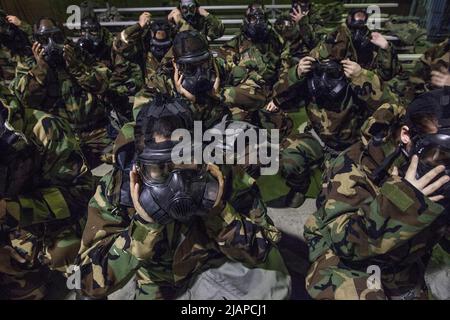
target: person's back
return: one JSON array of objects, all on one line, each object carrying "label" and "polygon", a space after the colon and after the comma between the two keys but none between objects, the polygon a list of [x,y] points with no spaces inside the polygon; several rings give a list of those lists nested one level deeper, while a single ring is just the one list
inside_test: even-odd
[{"label": "person's back", "polygon": [[[312,265],[308,272],[306,288],[314,299],[418,299],[427,297],[424,279],[424,271],[432,248],[444,238],[448,223],[449,180],[449,162],[450,148],[448,144],[450,117],[444,106],[439,106],[440,99],[445,93],[441,91],[432,96],[423,96],[409,106],[407,112],[400,106],[386,103],[376,111],[363,128],[363,140],[353,146],[338,157],[327,172],[326,183],[320,198],[320,208],[307,222],[304,234],[310,250],[309,255]],[[381,272],[376,282],[370,282],[372,271],[377,268]]]}]

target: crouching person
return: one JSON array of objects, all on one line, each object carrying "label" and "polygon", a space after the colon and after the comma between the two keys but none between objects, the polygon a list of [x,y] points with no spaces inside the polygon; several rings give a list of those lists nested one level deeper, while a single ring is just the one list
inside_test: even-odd
[{"label": "crouching person", "polygon": [[171,140],[172,132],[177,129],[189,129],[193,127],[192,109],[183,101],[165,97],[155,99],[151,104],[143,107],[138,115],[136,124],[125,125],[115,144],[115,167],[100,183],[94,196],[90,202],[87,222],[78,259],[81,272],[82,295],[98,298],[102,298],[122,287],[135,276],[137,280],[136,299],[282,299],[290,297],[290,278],[276,245],[281,235],[268,218],[256,185],[245,183],[252,180],[236,167],[221,167],[214,165],[173,164],[171,155],[173,148],[180,140]]},{"label": "crouching person", "polygon": [[396,105],[384,104],[368,120],[363,128],[363,141],[354,145],[337,158],[328,172],[328,182],[323,191],[325,203],[308,221],[305,228],[305,237],[308,243],[311,264],[306,281],[306,288],[313,299],[418,299],[427,298],[427,290],[424,278],[424,273],[433,249],[448,242],[450,195],[450,91],[438,90],[420,96],[405,109]]},{"label": "crouching person", "polygon": [[68,124],[63,120],[43,112],[31,109],[25,109],[15,100],[8,101],[3,93],[6,89],[0,86],[0,299],[41,299],[47,296],[50,270],[59,271],[63,274],[76,257],[80,247],[81,235],[88,203],[95,190],[95,183],[76,138]]}]

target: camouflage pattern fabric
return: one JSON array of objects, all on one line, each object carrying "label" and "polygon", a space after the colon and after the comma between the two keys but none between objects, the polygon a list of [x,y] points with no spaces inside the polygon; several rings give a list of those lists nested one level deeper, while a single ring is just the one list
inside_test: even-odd
[{"label": "camouflage pattern fabric", "polygon": [[[25,107],[42,110],[67,120],[83,145],[91,167],[95,167],[101,163],[101,155],[98,150],[107,146],[111,143],[107,135],[106,126],[108,122],[107,104],[100,97],[109,89],[109,80],[111,76],[111,70],[101,63],[94,62],[90,64],[86,61],[80,60],[64,69],[43,68],[30,59],[19,71],[14,82],[14,92]],[[95,140],[89,139],[83,141],[82,136],[96,137]],[[102,130],[101,134],[93,131]]]},{"label": "camouflage pattern fabric", "polygon": [[[16,174],[24,176],[17,180],[28,181],[24,186],[25,190],[0,200],[0,229],[12,230],[7,234],[6,240],[27,262],[21,265],[13,262],[5,252],[3,241],[0,245],[0,291],[8,299],[40,299],[45,293],[46,275],[49,269],[65,272],[68,265],[73,262],[80,245],[81,227],[86,211],[86,205],[95,188],[95,182],[88,168],[77,141],[68,124],[63,120],[37,110],[23,108],[16,102],[9,102],[2,98],[2,103],[8,108],[8,121],[15,130],[22,133],[30,143],[27,149],[31,152],[29,158],[18,158],[11,164],[17,168]],[[13,157],[14,155],[1,153],[0,157]]]},{"label": "camouflage pattern fabric", "polygon": [[[393,104],[383,104],[363,126],[363,139],[336,158],[327,174],[327,179],[322,192],[323,202],[319,209],[307,221],[304,234],[309,248],[309,258],[312,264],[308,272],[306,287],[310,295],[315,299],[420,299],[426,297],[426,288],[424,284],[424,271],[431,250],[444,235],[448,225],[448,213],[443,206],[433,202],[400,177],[392,174],[393,166],[401,167],[407,162],[403,156],[399,156],[388,170],[387,175],[379,185],[371,179],[371,174],[397,146],[392,134],[405,111],[401,106]],[[369,266],[380,267],[381,283],[379,288],[368,286]],[[372,134],[379,134],[381,129],[385,134],[382,143],[371,143]]]},{"label": "camouflage pattern fabric", "polygon": [[448,39],[443,42],[427,50],[421,58],[416,62],[410,75],[406,89],[405,100],[408,102],[413,100],[416,96],[433,89],[431,82],[431,71],[439,71],[446,70],[450,73],[450,47]]},{"label": "camouflage pattern fabric", "polygon": [[[349,28],[345,24],[341,24],[335,31],[330,34],[328,38],[320,43],[317,47],[312,50],[311,55],[313,58],[320,59],[334,59],[341,60],[346,58],[361,64],[361,63],[358,59],[358,55],[353,45]],[[366,64],[362,64],[361,67],[375,72],[383,81],[387,81],[393,78],[400,70],[400,66],[397,54],[392,44],[389,44],[389,48],[387,49],[376,48],[373,53],[373,57],[372,61]]]},{"label": "camouflage pattern fabric", "polygon": [[225,31],[225,27],[222,22],[222,21],[212,14],[209,14],[205,17],[200,15],[197,20],[193,25],[189,25],[185,20],[181,18],[177,26],[179,31],[183,30],[188,27],[193,28],[201,33],[211,42],[223,36]]},{"label": "camouflage pattern fabric", "polygon": [[[336,155],[354,143],[358,141],[360,134],[360,127],[376,108],[384,103],[395,99],[389,89],[380,79],[375,72],[364,69],[360,75],[351,79],[346,96],[339,106],[333,107],[318,105],[314,100],[305,105],[310,125],[328,150],[325,155],[329,153]],[[306,192],[307,188],[306,184],[309,179],[306,178],[310,171],[309,165],[319,163],[324,154],[320,151],[321,147],[312,136],[299,136],[294,131],[293,136],[289,137],[281,155],[281,165],[283,174],[288,177],[292,188],[296,183],[298,189]],[[280,80],[274,88],[275,93],[280,104],[284,102],[285,94],[294,88],[299,92],[307,92],[305,77],[298,77],[296,66],[283,73]],[[287,98],[296,99],[299,95]]]},{"label": "camouflage pattern fabric", "polygon": [[[138,286],[135,299],[172,299],[182,292],[184,287],[195,274],[212,267],[219,266],[228,259],[241,262],[250,267],[258,267],[270,269],[276,268],[287,274],[284,264],[277,252],[275,245],[279,240],[280,234],[267,216],[265,205],[259,200],[257,188],[254,180],[238,167],[225,167],[209,166],[208,172],[219,180],[221,197],[225,195],[224,190],[230,190],[226,198],[222,198],[206,217],[193,220],[187,223],[174,222],[165,226],[146,223],[135,214],[134,208],[127,208],[120,205],[119,196],[124,172],[116,168],[102,179],[89,205],[88,221],[86,226],[78,259],[82,274],[82,293],[87,296],[102,297],[120,288],[135,274]],[[127,124],[119,135],[115,146],[116,150],[133,141],[133,132],[134,124]]]}]

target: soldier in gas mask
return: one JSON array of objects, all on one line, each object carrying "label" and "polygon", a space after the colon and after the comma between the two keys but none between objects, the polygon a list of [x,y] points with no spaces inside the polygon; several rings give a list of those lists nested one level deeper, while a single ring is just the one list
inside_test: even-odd
[{"label": "soldier in gas mask", "polygon": [[31,33],[30,26],[16,17],[14,16],[8,15],[0,9],[0,48],[1,46],[0,55],[0,82],[7,81],[12,81],[14,78],[17,66],[19,64],[28,56],[32,56],[30,39]]},{"label": "soldier in gas mask", "polygon": [[172,55],[171,50],[173,39],[175,32],[174,26],[166,20],[151,20],[151,13],[145,12],[140,15],[139,23],[129,27],[122,31],[119,38],[115,42],[115,50],[132,63],[139,65],[146,84],[148,86],[158,86],[163,85],[164,81],[160,76],[161,74],[170,75],[172,72]]},{"label": "soldier in gas mask", "polygon": [[106,66],[110,69],[109,87],[102,95],[101,97],[107,106],[110,123],[108,126],[108,136],[114,139],[118,131],[122,125],[131,120],[131,115],[132,105],[129,100],[129,96],[135,95],[141,88],[143,84],[143,80],[140,67],[125,57],[120,50],[115,47],[113,34],[107,29],[102,27],[95,16],[88,16],[81,20],[81,35],[76,44],[80,50],[82,55],[93,62],[102,64]]},{"label": "soldier in gas mask", "polygon": [[424,275],[432,250],[438,249],[437,245],[448,250],[449,236],[450,170],[450,92],[440,89],[420,96],[410,104],[407,109],[395,104],[386,104],[378,109],[362,128],[363,139],[339,156],[327,174],[329,179],[323,190],[324,203],[307,222],[305,228],[305,237],[308,243],[312,265],[309,270],[305,287],[314,299],[397,299],[407,300],[428,298]]},{"label": "soldier in gas mask", "polygon": [[87,58],[79,52],[73,44],[67,42],[63,32],[51,18],[41,18],[35,26],[33,50],[34,60],[30,62],[27,69],[21,72],[15,82],[15,93],[26,107],[39,109],[61,117],[67,120],[79,138],[84,152],[91,167],[95,167],[101,163],[103,151],[110,143],[105,127],[108,123],[107,106],[101,97],[108,90],[111,72],[105,65]]},{"label": "soldier in gas mask", "polygon": [[202,8],[197,0],[180,0],[179,6],[172,11],[168,16],[168,20],[176,25],[180,31],[186,30],[190,27],[200,32],[206,37],[208,41],[213,41],[223,36],[225,28],[221,20],[211,14],[203,8]]},{"label": "soldier in gas mask", "polygon": [[96,59],[100,61],[109,67],[113,66],[112,65],[112,51],[113,35],[106,28],[102,28],[99,22],[93,17],[85,17],[81,22],[81,36],[77,42],[77,46],[82,49],[85,53],[90,55]]},{"label": "soldier in gas mask", "polygon": [[287,67],[292,67],[293,65],[298,63],[300,59],[309,54],[310,51],[318,44],[319,40],[314,31],[314,27],[309,20],[309,16],[311,9],[311,4],[307,1],[303,1],[293,0],[291,8],[289,12],[278,17],[274,25],[275,30],[280,34],[284,42],[284,47],[283,54],[290,54],[291,63]]},{"label": "soldier in gas mask", "polygon": [[301,60],[297,66],[292,68],[282,76],[283,81],[280,81],[274,89],[276,96],[275,100],[278,105],[283,105],[292,100],[296,101],[301,99],[306,101],[305,107],[309,122],[304,134],[295,133],[288,137],[285,147],[281,154],[281,173],[291,190],[282,206],[298,207],[304,202],[306,193],[309,188],[311,174],[315,168],[323,169],[327,167],[332,159],[359,139],[361,124],[382,104],[396,99],[379,78],[375,72],[364,70],[357,64],[349,60],[340,61],[332,60],[324,60],[318,61],[308,56]]},{"label": "soldier in gas mask", "polygon": [[318,59],[323,59],[328,58],[341,60],[348,59],[357,63],[364,69],[376,71],[379,77],[384,81],[389,81],[398,74],[400,66],[398,61],[398,57],[393,46],[379,33],[370,31],[367,25],[369,16],[364,9],[354,9],[348,15],[345,24],[338,27],[326,40],[321,43],[311,52],[311,56]]},{"label": "soldier in gas mask", "polygon": [[74,260],[80,244],[81,223],[86,213],[87,202],[94,192],[95,182],[87,166],[76,138],[67,123],[63,120],[43,112],[31,109],[25,109],[16,102],[11,103],[6,101],[2,95],[0,99],[0,259],[0,299],[43,299],[47,290],[49,270],[54,270],[65,273],[67,268]]},{"label": "soldier in gas mask", "polygon": [[[81,270],[83,294],[100,298],[120,288],[133,275],[137,275],[136,299],[169,299],[180,298],[195,299],[240,298],[223,286],[214,285],[215,290],[203,290],[212,285],[203,283],[222,276],[222,283],[227,283],[231,272],[237,265],[241,270],[240,275],[233,273],[237,278],[232,277],[234,281],[246,287],[242,292],[249,292],[249,296],[279,299],[288,297],[289,281],[282,260],[275,246],[279,235],[266,216],[266,210],[260,199],[257,187],[248,182],[248,177],[236,167],[220,167],[213,164],[206,165],[189,163],[175,164],[172,160],[172,153],[179,141],[173,130],[184,129],[190,132],[193,126],[192,106],[185,100],[158,95],[149,105],[142,107],[135,124],[124,125],[123,134],[116,142],[116,166],[112,172],[103,178],[89,207],[89,215],[78,260]],[[252,272],[261,273],[265,280],[258,285],[250,280]],[[228,184],[232,175],[234,181],[242,181],[240,192]],[[227,276],[220,272],[224,268],[230,271]],[[270,268],[269,262],[276,264],[280,267]]]},{"label": "soldier in gas mask", "polygon": [[[264,6],[260,2],[254,1],[248,7],[244,19],[243,25],[239,34],[221,47],[218,53],[232,68],[231,74],[232,83],[235,87],[246,88],[254,94],[260,95],[264,98],[247,107],[237,105],[232,108],[233,118],[236,120],[246,121],[258,126],[268,129],[280,129],[284,132],[288,132],[291,123],[284,113],[265,108],[272,99],[272,92],[274,84],[279,80],[279,76],[284,65],[291,66],[290,55],[282,56],[283,42],[280,36],[274,30],[269,20]],[[285,57],[286,61],[281,60]]]},{"label": "soldier in gas mask", "polygon": [[169,75],[160,73],[161,81],[156,85],[148,86],[135,97],[134,113],[135,117],[142,106],[148,103],[157,93],[162,93],[181,97],[191,102],[195,109],[194,116],[195,120],[202,120],[206,129],[221,121],[224,116],[229,114],[229,109],[237,105],[247,109],[256,105],[264,106],[266,99],[264,94],[244,85],[240,86],[233,83],[233,69],[221,57],[214,57],[208,46],[207,40],[197,30],[181,31],[175,36],[172,49],[173,57],[173,72]]},{"label": "soldier in gas mask", "polygon": [[427,50],[419,60],[415,62],[415,64],[408,81],[406,88],[405,100],[410,101],[420,94],[431,90],[441,88],[446,86],[450,86],[450,38],[447,39],[435,46]]}]

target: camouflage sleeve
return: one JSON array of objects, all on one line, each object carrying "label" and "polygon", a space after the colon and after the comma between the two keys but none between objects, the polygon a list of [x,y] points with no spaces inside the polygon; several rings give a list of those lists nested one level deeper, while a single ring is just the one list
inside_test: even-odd
[{"label": "camouflage sleeve", "polygon": [[350,86],[356,94],[358,98],[366,102],[369,108],[374,111],[380,106],[385,103],[397,103],[397,97],[390,91],[389,86],[385,84],[385,82],[380,79],[377,72],[365,69],[362,69],[361,73],[356,77],[351,78]]},{"label": "camouflage sleeve", "polygon": [[[324,40],[322,40],[311,50],[310,55],[312,57],[316,59],[324,59],[329,58],[332,52],[332,46]],[[335,30],[334,37],[335,35],[336,37],[337,33]],[[330,37],[332,36],[334,35],[330,35]]]},{"label": "camouflage sleeve", "polygon": [[[303,76],[298,77],[297,66],[296,64],[288,69],[284,69],[281,73],[278,80],[273,87],[272,99],[279,107],[293,98],[293,96],[298,100],[298,95],[307,94],[302,92],[297,92],[297,89],[302,87],[306,80],[307,79]],[[292,94],[295,89],[296,91],[294,95]]]},{"label": "camouflage sleeve", "polygon": [[108,96],[115,109],[125,115],[131,112],[129,97],[134,95],[141,90],[144,84],[144,78],[140,66],[118,55],[115,60],[112,70],[111,77],[109,81]]},{"label": "camouflage sleeve", "polygon": [[27,110],[39,119],[33,129],[33,133],[39,142],[39,148],[43,155],[40,182],[42,186],[26,194],[22,194],[12,199],[6,199],[6,210],[17,226],[22,228],[42,224],[42,230],[46,222],[52,222],[56,220],[66,220],[70,218],[77,219],[84,215],[88,201],[93,192],[95,183],[82,154],[77,140],[66,121],[52,116],[44,116],[38,111]]},{"label": "camouflage sleeve", "polygon": [[141,49],[140,46],[140,41],[142,37],[144,31],[139,24],[135,24],[123,30],[113,42],[113,49],[115,53],[121,55],[125,58],[129,60],[133,60],[133,58],[137,56]]},{"label": "camouflage sleeve", "polygon": [[306,45],[310,50],[314,49],[319,43],[320,39],[319,34],[315,32],[313,26],[310,24],[309,19],[301,19],[299,22],[300,33],[302,36],[302,38]]},{"label": "camouflage sleeve", "polygon": [[378,53],[376,58],[375,67],[379,76],[380,76],[383,81],[388,81],[395,77],[400,71],[401,67],[399,62],[397,53],[393,45],[389,42],[389,47],[386,49],[379,48]]},{"label": "camouflage sleeve", "polygon": [[223,36],[225,31],[225,29],[224,25],[220,19],[211,14],[208,14],[205,18],[206,29],[207,37],[209,41],[213,41]]},{"label": "camouflage sleeve", "polygon": [[[310,250],[310,259],[314,260],[326,246],[330,246],[343,259],[355,261],[382,255],[388,253],[392,261],[398,261],[409,254],[394,249],[406,243],[420,233],[444,213],[443,207],[433,202],[410,184],[398,176],[392,176],[383,184],[379,192],[375,193],[367,181],[366,174],[358,169],[353,161],[345,157],[342,161],[336,161],[332,172],[330,181],[325,189],[325,201],[321,208],[314,215],[314,219],[309,219],[305,227],[305,234]],[[408,246],[409,250],[415,250],[415,248]]]},{"label": "camouflage sleeve", "polygon": [[431,68],[429,64],[424,59],[420,59],[415,62],[412,70],[409,77],[405,90],[405,97],[407,101],[411,101],[417,96],[427,91],[425,86],[430,79],[431,72]]},{"label": "camouflage sleeve", "polygon": [[279,73],[282,74],[283,72],[291,67],[292,67],[292,56],[290,50],[291,52],[291,44],[289,41],[285,41],[283,47],[281,54],[281,70],[283,70]]},{"label": "camouflage sleeve", "polygon": [[133,119],[136,120],[139,113],[143,106],[150,103],[153,99],[156,92],[150,88],[144,88],[138,92],[135,97],[133,107]]},{"label": "camouflage sleeve", "polygon": [[247,174],[241,166],[234,166],[223,171],[231,170],[232,182],[221,181],[221,183],[230,183],[231,193],[226,195],[224,207],[220,212],[215,212],[203,218],[209,237],[215,240],[221,252],[231,260],[245,263],[250,266],[254,266],[264,261],[272,246],[280,240],[280,233],[274,226],[267,214],[267,209],[260,196],[256,181]]},{"label": "camouflage sleeve", "polygon": [[82,281],[81,290],[85,295],[95,297],[103,297],[120,288],[128,282],[140,266],[142,261],[150,259],[156,253],[155,246],[162,237],[163,226],[155,224],[146,223],[130,216],[127,211],[123,211],[109,202],[106,196],[108,185],[113,182],[113,176],[111,172],[102,179],[94,196],[89,203],[87,223],[83,235],[77,263],[80,267]]},{"label": "camouflage sleeve", "polygon": [[20,101],[25,105],[29,107],[38,109],[42,107],[43,102],[47,96],[47,77],[50,70],[35,63],[33,58],[33,61],[28,61],[28,63],[21,65],[16,72],[16,77],[13,81],[14,85],[13,90]]},{"label": "camouflage sleeve", "polygon": [[239,49],[238,51],[239,43],[238,37],[235,37],[221,46],[221,47],[216,50],[218,57],[222,59],[226,62],[227,66],[230,70],[234,66],[239,62],[238,55]]},{"label": "camouflage sleeve", "polygon": [[109,80],[111,76],[111,71],[108,67],[101,63],[97,62],[91,65],[87,65],[79,61],[77,63],[68,67],[70,74],[76,79],[78,84],[86,91],[93,94],[100,95],[104,93],[108,89],[109,85]]}]

